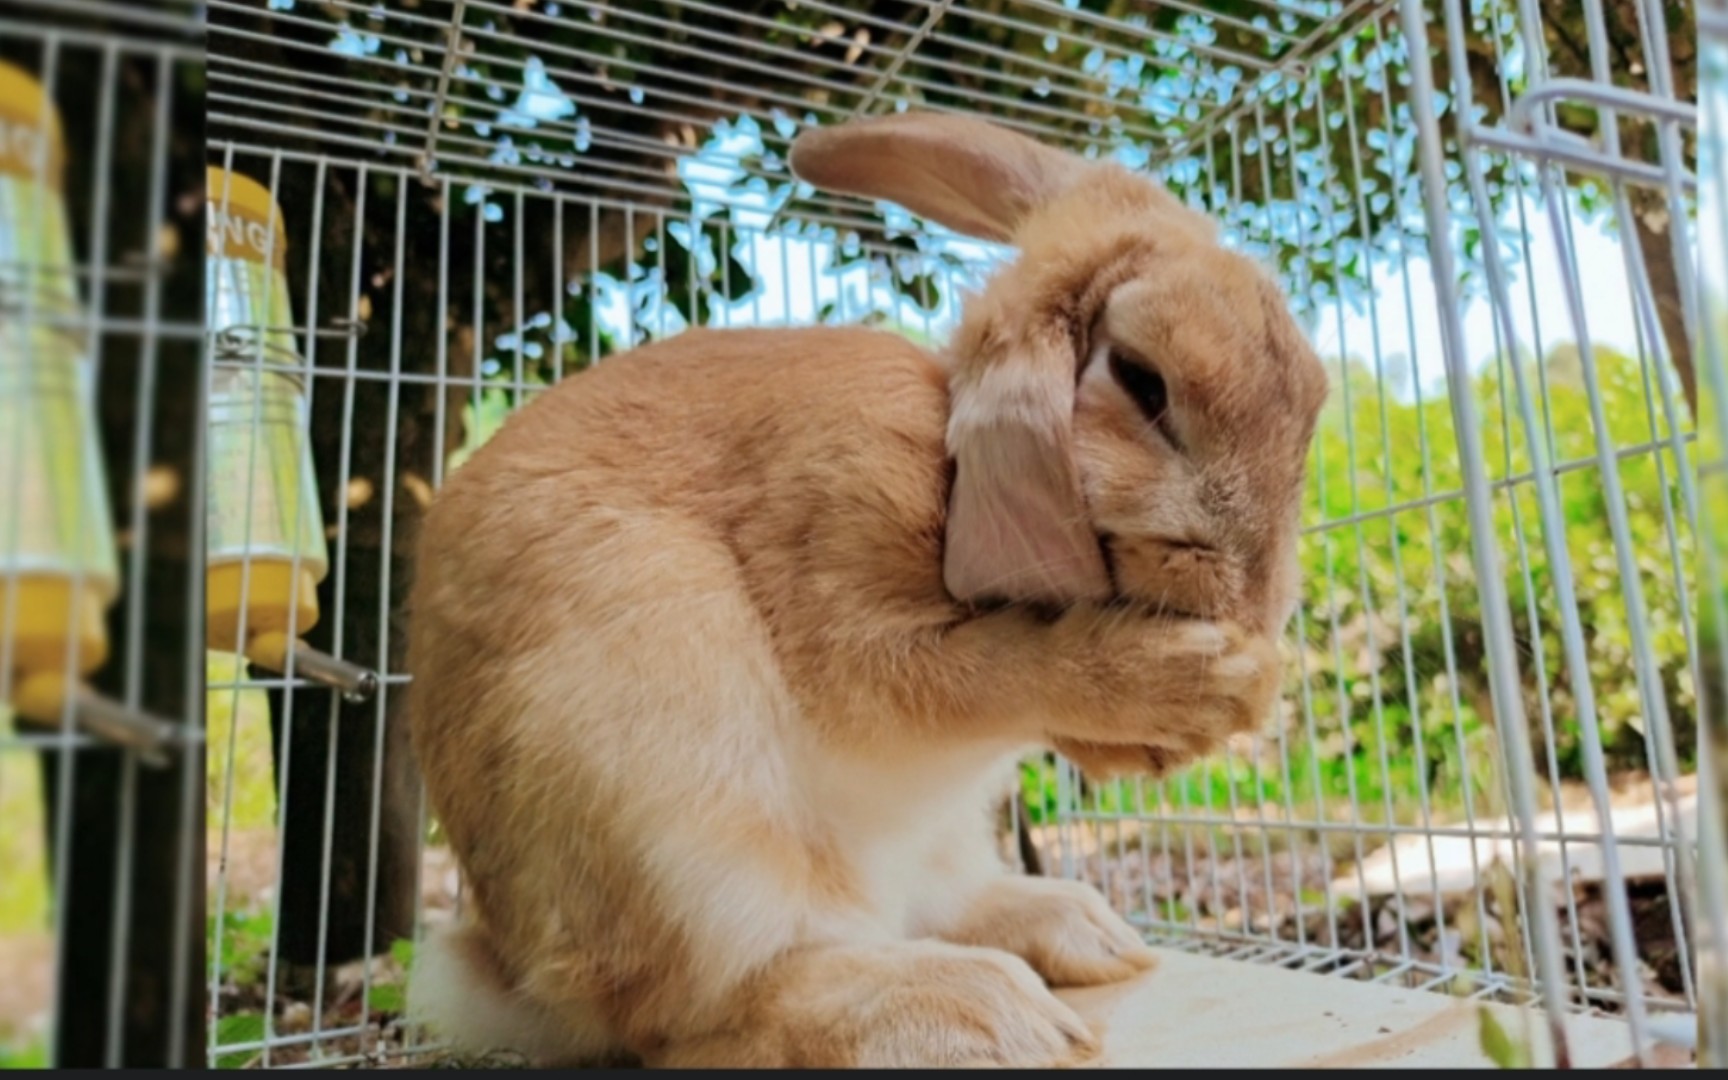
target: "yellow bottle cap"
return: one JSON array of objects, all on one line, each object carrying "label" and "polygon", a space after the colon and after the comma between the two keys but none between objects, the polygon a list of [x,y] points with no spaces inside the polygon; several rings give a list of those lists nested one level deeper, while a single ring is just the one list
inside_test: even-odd
[{"label": "yellow bottle cap", "polygon": [[267,262],[280,271],[285,265],[286,237],[282,212],[265,187],[252,178],[211,165],[207,169],[207,254],[263,264]]},{"label": "yellow bottle cap", "polygon": [[37,177],[40,141],[45,133],[48,141],[44,178],[50,188],[58,190],[62,188],[65,164],[64,137],[59,111],[36,78],[15,65],[0,61],[0,174],[28,178]]},{"label": "yellow bottle cap", "polygon": [[[106,661],[108,652],[104,600],[89,582],[75,590],[71,580],[60,576],[24,574],[10,581],[0,577],[0,633],[10,632],[9,652],[13,668],[20,672],[61,672],[66,668],[70,641],[72,671],[80,676],[93,672]],[[10,627],[3,621],[10,606]]]},{"label": "yellow bottle cap", "polygon": [[[316,579],[305,565],[296,572],[290,560],[256,558],[249,563],[225,563],[208,568],[206,582],[206,647],[224,652],[246,653],[251,640],[268,633],[306,633],[318,623],[320,615]],[[240,639],[242,620],[245,624],[245,640]]]}]

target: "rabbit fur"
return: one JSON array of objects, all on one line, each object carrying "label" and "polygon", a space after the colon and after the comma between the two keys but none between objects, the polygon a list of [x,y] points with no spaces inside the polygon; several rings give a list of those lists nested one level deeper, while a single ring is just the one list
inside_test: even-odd
[{"label": "rabbit fur", "polygon": [[411,603],[411,729],[416,758],[469,890],[462,923],[432,936],[415,966],[410,1009],[459,1049],[513,1049],[549,1065],[623,1054],[666,1066],[1045,1066],[1081,1063],[1097,1053],[1096,1037],[1048,988],[1121,980],[1151,966],[1152,953],[1088,885],[1010,875],[992,844],[990,813],[1028,749],[1053,746],[1095,775],[1165,770],[1263,722],[1282,681],[1276,641],[1293,609],[1298,508],[1305,460],[1328,381],[1268,274],[1217,244],[1211,223],[1147,179],[1114,165],[1086,162],[982,121],[913,112],[806,131],[793,144],[792,170],[818,188],[888,200],[959,231],[1016,245],[1020,255],[966,302],[962,323],[942,355],[866,328],[692,330],[603,362],[539,395],[447,480],[425,520]]}]

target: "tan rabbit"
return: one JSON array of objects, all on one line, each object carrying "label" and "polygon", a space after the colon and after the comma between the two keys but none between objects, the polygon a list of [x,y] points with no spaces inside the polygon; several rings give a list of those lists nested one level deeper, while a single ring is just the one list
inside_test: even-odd
[{"label": "tan rabbit", "polygon": [[990,811],[1026,750],[1053,745],[1090,770],[1152,772],[1186,760],[1263,721],[1281,683],[1276,641],[1293,608],[1298,503],[1306,452],[1328,382],[1268,275],[1216,244],[1211,224],[1143,177],[1064,154],[980,121],[912,113],[805,132],[793,145],[792,170],[818,188],[887,199],[967,234],[1015,243],[1021,255],[972,299],[946,356],[869,329],[693,330],[602,363],[534,400],[448,481],[427,518],[411,609],[412,735],[431,799],[471,890],[462,927],[431,939],[416,966],[412,1009],[458,1048],[516,1050],[548,1064],[620,1053],[678,1066],[1043,1066],[1079,1063],[1095,1053],[1094,1037],[1047,988],[1124,979],[1152,962],[1136,934],[1086,885],[1009,875],[992,845]]}]

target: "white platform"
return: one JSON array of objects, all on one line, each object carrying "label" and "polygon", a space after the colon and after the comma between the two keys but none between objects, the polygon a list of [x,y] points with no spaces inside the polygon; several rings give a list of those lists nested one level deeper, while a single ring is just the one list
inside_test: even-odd
[{"label": "white platform", "polygon": [[[1474,888],[1482,869],[1497,861],[1513,866],[1516,826],[1508,817],[1492,820],[1479,819],[1474,826],[1485,836],[1401,835],[1394,844],[1377,849],[1331,884],[1336,895],[1355,896],[1364,888],[1372,895],[1402,894],[1424,899],[1433,893],[1467,893]],[[1662,878],[1667,871],[1667,855],[1656,841],[1674,830],[1674,818],[1695,822],[1697,813],[1696,777],[1681,777],[1675,804],[1658,807],[1654,800],[1636,793],[1616,799],[1610,806],[1611,833],[1623,842],[1616,845],[1622,878]],[[1607,874],[1601,841],[1581,838],[1600,835],[1601,823],[1594,806],[1584,805],[1565,810],[1557,820],[1552,810],[1539,813],[1539,829],[1570,837],[1564,847],[1554,839],[1539,840],[1538,851],[1550,880],[1564,880],[1563,869],[1570,871],[1573,882],[1601,882]]]},{"label": "white platform", "polygon": [[[1436,992],[1398,988],[1159,948],[1160,966],[1138,979],[1113,986],[1064,991],[1060,994],[1102,1037],[1106,1052],[1096,1067],[1161,1068],[1495,1068],[1479,1047],[1477,1003],[1461,1001]],[[1606,1067],[1624,1062],[1632,1053],[1628,1027],[1617,1020],[1577,1016],[1568,1019],[1568,1038],[1575,1067]],[[1493,1005],[1506,1032],[1523,1038],[1524,1010]]]}]

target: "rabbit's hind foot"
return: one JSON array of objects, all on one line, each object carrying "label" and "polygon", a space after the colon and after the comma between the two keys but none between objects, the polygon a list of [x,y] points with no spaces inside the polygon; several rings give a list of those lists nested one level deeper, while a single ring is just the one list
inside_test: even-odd
[{"label": "rabbit's hind foot", "polygon": [[995,1067],[1042,1068],[1079,1065],[1096,1056],[1099,1044],[1078,1017],[1052,994],[1026,962],[1002,952],[935,941],[915,941],[872,945],[807,948],[786,955],[753,987],[739,994],[740,1010],[719,1034],[672,1043],[649,1059],[651,1066],[709,1068],[744,1067],[842,1068]]}]

